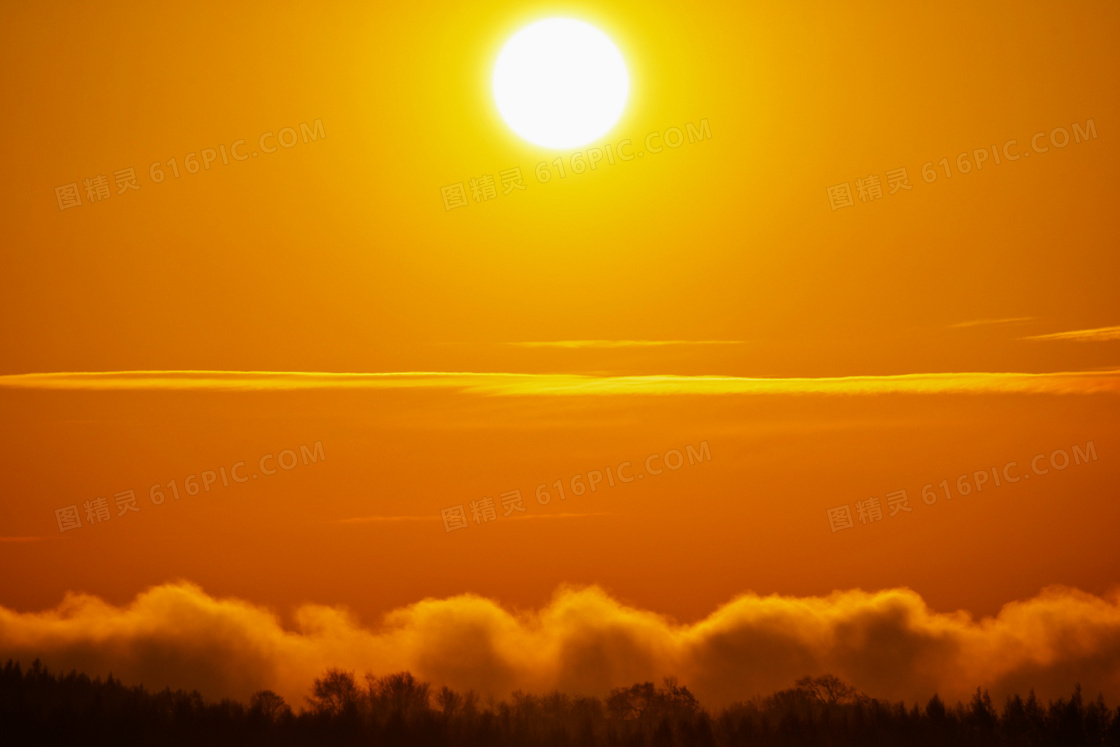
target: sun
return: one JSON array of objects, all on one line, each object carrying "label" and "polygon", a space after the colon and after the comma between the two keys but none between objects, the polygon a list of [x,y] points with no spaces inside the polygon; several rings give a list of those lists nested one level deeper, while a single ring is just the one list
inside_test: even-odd
[{"label": "sun", "polygon": [[506,44],[499,55],[492,78],[493,94],[501,116],[514,132],[531,143],[553,149],[565,149],[581,146],[606,134],[617,121],[625,106],[629,90],[629,75],[620,52],[606,35],[591,25],[574,19],[552,18],[536,22],[517,32]]}]

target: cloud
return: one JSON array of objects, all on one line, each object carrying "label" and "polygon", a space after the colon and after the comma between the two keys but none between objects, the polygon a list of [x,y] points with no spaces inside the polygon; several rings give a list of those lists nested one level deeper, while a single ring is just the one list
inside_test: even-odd
[{"label": "cloud", "polygon": [[695,624],[678,624],[664,616],[621,603],[597,587],[559,589],[543,609],[516,611],[474,594],[424,600],[388,613],[377,627],[365,627],[345,609],[306,604],[295,611],[293,627],[285,627],[276,613],[245,601],[213,598],[195,585],[181,582],[153,587],[119,608],[87,594],[68,594],[55,610],[27,614],[0,607],[0,659],[41,660],[53,669],[117,676],[126,682],[199,689],[207,697],[244,697],[267,686],[300,705],[313,677],[329,666],[381,673],[406,669],[435,684],[505,696],[515,689],[604,695],[610,688],[675,674],[708,705],[716,706],[788,686],[801,675],[833,672],[874,696],[925,702],[935,691],[951,700],[966,698],[975,686],[991,687],[994,698],[1033,687],[1045,698],[1067,694],[1078,681],[1091,696],[1100,690],[1114,702],[1120,694],[1120,594],[1106,599],[1063,587],[1048,588],[1034,598],[1008,604],[994,617],[975,620],[964,612],[934,613],[913,590],[844,591],[821,597],[741,595]]},{"label": "cloud", "polygon": [[[423,522],[439,522],[443,519],[439,516],[391,515],[372,515],[332,520],[324,522],[330,524],[398,523]],[[585,518],[612,515],[604,512],[586,513],[569,513],[561,513],[530,515],[516,515],[509,517],[511,521],[522,520],[560,520],[576,518]]]},{"label": "cloud", "polygon": [[113,391],[118,390],[276,391],[314,389],[407,389],[438,388],[491,396],[588,395],[811,395],[946,394],[1009,393],[1038,394],[1087,394],[1120,392],[1120,370],[1039,373],[989,372],[933,373],[872,376],[764,378],[729,376],[685,376],[675,375],[603,376],[564,374],[425,372],[361,373],[295,372],[176,371],[76,372],[15,374],[0,376],[0,389]]},{"label": "cloud", "polygon": [[1031,340],[1070,340],[1082,342],[1094,342],[1114,340],[1120,339],[1120,326],[1112,326],[1091,329],[1077,330],[1026,337],[1020,339]]},{"label": "cloud", "polygon": [[599,517],[606,516],[614,516],[609,512],[560,512],[562,513],[542,514],[535,514],[515,515],[510,517],[511,520],[520,521],[528,521],[543,520],[548,521]]},{"label": "cloud", "polygon": [[333,524],[353,524],[376,523],[400,523],[423,522],[437,522],[441,520],[439,516],[395,515],[371,515],[331,520],[324,523]]},{"label": "cloud", "polygon": [[540,341],[512,342],[506,344],[519,347],[548,347],[574,349],[587,348],[598,349],[685,346],[737,345],[744,344],[744,341],[729,340],[568,340],[564,341]]},{"label": "cloud", "polygon": [[949,328],[964,328],[976,326],[982,326],[1015,323],[1031,321],[1034,317],[1016,317],[1017,318],[982,319],[966,321],[948,325]]}]

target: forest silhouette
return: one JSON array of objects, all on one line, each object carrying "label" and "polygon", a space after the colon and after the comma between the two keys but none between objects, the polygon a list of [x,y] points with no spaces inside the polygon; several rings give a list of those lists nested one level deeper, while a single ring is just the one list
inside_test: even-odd
[{"label": "forest silhouette", "polygon": [[1005,745],[1048,747],[1103,746],[1120,747],[1120,709],[1110,709],[1100,695],[1086,703],[1078,685],[1070,697],[1042,704],[1033,694],[1009,697],[998,710],[979,687],[970,702],[948,706],[936,694],[924,705],[886,702],[866,695],[834,676],[803,677],[793,687],[713,711],[702,706],[687,688],[670,677],[660,685],[648,682],[612,690],[607,698],[560,694],[532,695],[516,690],[507,701],[429,685],[404,672],[380,676],[329,669],[313,682],[304,703],[290,704],[269,689],[255,693],[248,704],[228,699],[207,702],[197,691],[148,691],[142,686],[128,686],[111,676],[103,680],[75,672],[54,675],[37,660],[28,668],[9,660],[0,672],[0,743],[47,745],[343,745],[513,747],[612,747],[739,746],[746,747],[934,745],[974,746]]}]

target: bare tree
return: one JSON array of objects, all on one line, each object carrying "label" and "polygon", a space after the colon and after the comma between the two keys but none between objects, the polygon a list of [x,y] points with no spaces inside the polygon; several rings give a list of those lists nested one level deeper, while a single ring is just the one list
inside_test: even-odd
[{"label": "bare tree", "polygon": [[478,695],[473,688],[467,691],[463,697],[462,711],[465,716],[470,717],[477,715],[478,711]]},{"label": "bare tree", "polygon": [[376,713],[387,714],[397,714],[407,717],[415,716],[430,709],[430,684],[416,680],[410,672],[401,672],[378,677],[371,673],[365,674],[371,705]]},{"label": "bare tree", "polygon": [[450,717],[455,715],[462,704],[463,697],[446,686],[443,686],[435,698],[444,715]]},{"label": "bare tree", "polygon": [[270,690],[263,690],[252,694],[250,702],[250,710],[261,715],[270,722],[274,722],[292,712],[283,697]]},{"label": "bare tree", "polygon": [[354,673],[332,668],[327,670],[322,678],[315,678],[311,695],[308,699],[314,711],[334,715],[353,710],[357,710],[360,699],[360,692],[355,682]]},{"label": "bare tree", "polygon": [[820,703],[826,705],[834,705],[842,703],[852,703],[861,700],[864,696],[855,688],[845,683],[836,676],[828,674],[818,677],[811,677],[807,676],[800,679],[795,683],[798,688],[807,692]]}]

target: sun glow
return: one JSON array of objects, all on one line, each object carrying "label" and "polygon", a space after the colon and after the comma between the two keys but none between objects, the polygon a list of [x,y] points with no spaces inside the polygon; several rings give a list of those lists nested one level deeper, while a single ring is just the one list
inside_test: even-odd
[{"label": "sun glow", "polygon": [[622,56],[608,37],[596,28],[578,20],[555,18],[540,21],[521,30],[508,41],[498,57],[492,81],[496,103],[503,119],[519,136],[537,145],[558,149],[577,147],[605,135],[617,121],[626,103],[629,87],[629,77]]}]

